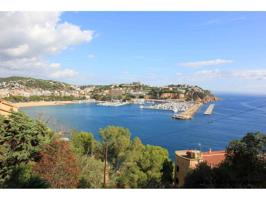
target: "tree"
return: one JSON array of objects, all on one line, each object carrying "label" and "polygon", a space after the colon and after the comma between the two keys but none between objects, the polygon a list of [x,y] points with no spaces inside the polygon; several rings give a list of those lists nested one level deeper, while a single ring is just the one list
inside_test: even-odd
[{"label": "tree", "polygon": [[174,168],[173,163],[171,160],[165,160],[163,164],[163,166],[161,170],[162,175],[161,178],[161,186],[165,188],[169,188],[173,187],[173,172]]},{"label": "tree", "polygon": [[130,134],[129,130],[125,128],[112,126],[108,126],[108,127],[100,129],[100,134],[102,138],[104,148],[108,148],[108,162],[110,162],[113,166],[115,171],[117,171],[120,167],[122,163],[125,158],[125,153],[128,148],[129,148],[130,144]]},{"label": "tree", "polygon": [[38,153],[42,145],[48,143],[52,136],[51,130],[47,128],[44,124],[37,120],[33,120],[24,114],[20,112],[13,112],[8,118],[0,117],[0,186],[5,187],[5,182],[9,180],[14,170],[21,164],[26,164],[37,159],[38,159]]},{"label": "tree", "polygon": [[139,163],[145,149],[145,145],[143,145],[140,139],[136,137],[132,142],[129,148],[126,152],[125,156],[125,160],[123,164],[119,170],[119,173],[117,174],[117,178],[116,180],[117,184],[116,186],[120,188],[137,188],[141,187],[145,184],[147,180],[147,176],[141,169],[139,165]]},{"label": "tree", "polygon": [[[140,139],[136,138],[132,141],[130,138],[130,134],[129,130],[121,127],[110,126],[100,130],[100,135],[101,133],[103,143],[103,147],[107,147],[108,152],[108,156],[107,156],[110,168],[109,170],[109,179],[113,182],[115,187],[128,188],[143,188],[148,187],[152,188],[161,187],[161,179],[164,174],[163,180],[166,181],[167,177],[167,172],[166,168],[163,169],[164,162],[169,160],[168,155],[168,151],[162,147],[149,145],[143,145]],[[167,170],[171,171],[171,167]],[[171,174],[174,172],[170,172]]]},{"label": "tree", "polygon": [[185,187],[196,187],[194,188],[202,187],[209,188],[213,187],[218,188],[266,188],[266,135],[259,132],[254,133],[249,133],[241,139],[230,142],[226,150],[226,158],[219,166],[212,169],[205,164],[201,164],[190,174],[188,176],[185,181]]},{"label": "tree", "polygon": [[187,188],[213,188],[214,186],[214,175],[212,170],[211,167],[204,162],[202,162],[197,166],[195,170],[193,170],[187,175],[185,179],[185,183],[184,187]]},{"label": "tree", "polygon": [[7,188],[49,188],[50,186],[50,184],[46,181],[42,179],[37,175],[33,173],[32,172],[31,164],[20,164],[13,169],[9,179],[7,180],[5,184]]},{"label": "tree", "polygon": [[164,161],[168,159],[168,151],[165,149],[159,146],[146,145],[140,160],[139,161],[139,165],[142,171],[147,175],[147,179],[143,186],[141,187],[156,188],[160,187],[161,183],[162,170]]},{"label": "tree", "polygon": [[94,157],[82,156],[79,160],[81,170],[80,174],[80,178],[79,187],[82,188],[101,188],[103,183],[103,173],[104,163],[100,160],[98,160],[95,158]]},{"label": "tree", "polygon": [[243,188],[256,187],[266,187],[266,135],[259,132],[254,133],[249,133],[240,140],[231,141],[226,150],[227,155],[225,160],[220,167],[216,172],[219,177],[217,184],[220,188],[225,186]]},{"label": "tree", "polygon": [[41,152],[41,159],[34,165],[33,169],[39,176],[50,183],[53,188],[74,188],[78,186],[80,169],[75,155],[66,141],[54,140],[49,144],[45,145]]},{"label": "tree", "polygon": [[72,147],[73,147],[75,152],[80,155],[89,155],[91,156],[95,154],[97,149],[99,145],[97,141],[94,138],[92,133],[86,132],[81,132],[73,131],[72,134],[71,141]]}]

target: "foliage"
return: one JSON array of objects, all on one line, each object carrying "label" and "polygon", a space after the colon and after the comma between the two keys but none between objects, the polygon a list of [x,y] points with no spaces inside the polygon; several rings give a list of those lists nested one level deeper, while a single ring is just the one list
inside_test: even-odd
[{"label": "foliage", "polygon": [[139,165],[142,171],[146,174],[147,178],[147,179],[144,183],[143,187],[153,188],[157,188],[160,187],[160,182],[161,180],[163,163],[168,159],[168,151],[160,146],[156,146],[146,145],[143,153],[139,162]]},{"label": "foliage", "polygon": [[220,188],[266,188],[266,135],[259,132],[255,133],[249,133],[240,140],[231,141],[226,150],[226,159],[218,167],[211,169],[209,167],[201,165],[190,175],[186,179],[185,187],[194,187],[196,188],[201,186],[211,188],[211,187]]},{"label": "foliage", "polygon": [[208,163],[203,162],[198,165],[196,169],[190,172],[185,179],[185,183],[184,187],[187,188],[213,188],[214,186],[214,173],[209,165],[206,164]]},{"label": "foliage", "polygon": [[121,167],[117,176],[118,176],[116,180],[117,184],[117,187],[124,188],[135,188],[142,187],[144,186],[146,181],[147,181],[147,176],[141,169],[139,165],[139,163],[145,149],[145,144],[144,146],[139,138],[135,138],[132,142],[129,148],[126,152],[126,156],[125,154],[126,159]]},{"label": "foliage", "polygon": [[66,141],[54,140],[49,144],[45,145],[41,152],[41,159],[34,165],[33,169],[39,176],[50,183],[53,188],[74,188],[78,186],[80,169],[78,165],[77,159],[75,155]]},{"label": "foliage", "polygon": [[27,97],[23,96],[15,96],[11,95],[8,97],[3,98],[6,100],[14,103],[18,102],[22,102],[39,101],[68,101],[81,100],[85,100],[85,98],[84,96],[78,97],[72,96],[74,95],[64,96],[57,96],[53,95],[45,96],[37,96],[35,95]]},{"label": "foliage", "polygon": [[21,164],[17,166],[16,166],[12,172],[12,173],[9,179],[5,184],[6,187],[9,188],[49,188],[50,186],[50,184],[46,181],[42,179],[38,176],[36,174],[32,173],[31,165],[29,164]]},{"label": "foliage", "polygon": [[227,156],[224,163],[221,165],[220,170],[216,170],[216,173],[219,178],[217,185],[218,187],[222,187],[225,185],[226,187],[249,188],[256,188],[261,187],[266,188],[266,135],[259,132],[255,133],[247,133],[247,135],[240,140],[232,141],[227,148],[226,152]]},{"label": "foliage", "polygon": [[112,126],[108,126],[108,127],[100,129],[100,134],[102,138],[103,144],[105,146],[107,146],[108,150],[108,161],[114,166],[114,170],[117,171],[120,167],[122,163],[125,158],[125,153],[128,148],[129,148],[130,144],[130,134],[129,130],[125,128]]},{"label": "foliage", "polygon": [[57,188],[70,188],[81,187],[98,188],[102,186],[103,180],[103,172],[105,153],[105,149],[107,146],[107,173],[108,187],[129,187],[133,188],[148,187],[168,187],[171,181],[172,171],[168,157],[168,152],[164,148],[150,145],[144,145],[139,138],[131,139],[129,130],[125,128],[113,126],[109,126],[100,130],[101,141],[96,141],[91,133],[73,131],[70,142],[60,140],[52,131],[39,121],[31,119],[22,113],[12,113],[9,118],[0,117],[0,167],[1,183],[0,187],[19,188],[44,188],[48,187]]},{"label": "foliage", "polygon": [[37,120],[33,120],[24,114],[20,112],[10,114],[9,118],[5,118],[0,116],[0,185],[5,186],[5,182],[9,180],[14,169],[15,169],[21,164],[26,164],[31,161],[38,159],[38,152],[43,144],[48,143],[51,137],[52,133],[44,124]]},{"label": "foliage", "polygon": [[95,154],[97,149],[98,149],[99,144],[98,143],[94,138],[92,133],[86,132],[80,132],[74,131],[72,132],[71,143],[75,152],[80,155],[91,155],[91,156]]},{"label": "foliage", "polygon": [[173,178],[174,174],[173,173],[174,169],[174,165],[172,161],[170,160],[165,160],[163,164],[163,166],[161,170],[162,175],[161,178],[160,183],[161,181],[161,186],[165,188],[172,188],[173,186],[173,180],[174,182]]},{"label": "foliage", "polygon": [[103,184],[103,175],[104,163],[100,160],[97,159],[93,157],[87,156],[82,156],[79,160],[81,170],[80,174],[80,178],[79,187],[82,188],[101,188]]},{"label": "foliage", "polygon": [[[163,165],[166,160],[168,160],[168,151],[162,147],[149,145],[143,145],[140,140],[141,139],[136,138],[131,142],[129,130],[121,127],[110,126],[100,130],[103,142],[103,146],[108,146],[108,160],[111,165],[111,169],[110,171],[114,173],[111,177],[115,177],[116,187],[147,187],[152,188],[161,187],[161,181],[163,173],[167,173],[166,167],[164,170]],[[172,175],[173,171],[168,170],[168,172]],[[166,174],[163,175],[167,176]]]}]

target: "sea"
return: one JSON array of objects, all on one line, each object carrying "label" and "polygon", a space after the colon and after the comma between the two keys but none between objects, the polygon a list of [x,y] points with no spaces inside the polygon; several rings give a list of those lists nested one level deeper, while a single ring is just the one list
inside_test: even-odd
[{"label": "sea", "polygon": [[139,137],[144,144],[157,145],[161,146],[167,149],[171,158],[174,158],[174,154],[175,150],[196,149],[203,151],[214,150],[222,150],[226,148],[230,141],[242,138],[246,133],[259,131],[266,133],[266,96],[261,96],[222,94],[216,94],[221,100],[214,103],[215,105],[212,115],[203,115],[209,104],[206,104],[201,107],[192,120],[178,120],[172,119],[173,111],[143,109],[138,105],[131,104],[117,107],[110,107],[97,105],[93,103],[70,104],[61,106],[51,106],[29,107],[21,108],[21,111],[36,119],[40,119],[46,122],[50,128],[56,131],[61,131],[68,132],[72,130],[85,131],[93,133],[96,139],[100,140],[99,129],[110,125],[126,127],[130,130],[132,138]]}]

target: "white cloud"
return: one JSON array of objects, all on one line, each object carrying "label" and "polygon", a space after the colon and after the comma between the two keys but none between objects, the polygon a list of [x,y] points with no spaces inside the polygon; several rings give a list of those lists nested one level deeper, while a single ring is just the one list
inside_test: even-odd
[{"label": "white cloud", "polygon": [[75,71],[71,69],[62,69],[64,70],[59,70],[52,73],[51,76],[53,78],[71,78],[77,75],[78,73]]},{"label": "white cloud", "polygon": [[197,71],[195,74],[195,76],[206,79],[206,78],[210,79],[224,76],[225,74],[226,73],[219,71],[221,70],[216,69],[214,70],[205,70]]},{"label": "white cloud", "polygon": [[182,77],[188,79],[203,80],[210,79],[227,78],[243,80],[266,80],[266,69],[255,69],[251,70],[245,69],[239,70],[241,69],[235,70],[223,70],[215,69],[213,70],[200,70],[195,72],[183,74],[181,73],[176,73],[177,78],[178,77]]},{"label": "white cloud", "polygon": [[51,63],[50,66],[51,68],[56,69],[60,68],[61,66],[61,64],[59,63]]},{"label": "white cloud", "polygon": [[64,74],[71,74],[69,69],[64,70],[64,69],[59,70],[61,67],[60,63],[50,63],[45,60],[46,56],[60,52],[71,46],[86,42],[90,42],[93,38],[93,31],[89,30],[81,30],[79,26],[66,22],[61,21],[60,17],[62,13],[58,12],[0,12],[0,68],[0,72],[5,71],[5,74],[15,75],[17,73],[21,74],[20,71],[35,71],[39,75],[48,76],[53,75],[60,70]]},{"label": "white cloud", "polygon": [[4,53],[8,56],[13,57],[17,57],[25,55],[29,50],[29,46],[27,44],[23,44],[18,46],[17,47],[4,49],[3,52]]},{"label": "white cloud", "polygon": [[232,72],[232,76],[237,77],[242,79],[259,80],[266,80],[266,69],[257,69],[255,70],[236,70]]},{"label": "white cloud", "polygon": [[226,64],[234,62],[232,60],[222,59],[214,59],[212,60],[208,60],[196,61],[190,62],[178,63],[178,65],[186,67],[202,67],[213,66]]}]

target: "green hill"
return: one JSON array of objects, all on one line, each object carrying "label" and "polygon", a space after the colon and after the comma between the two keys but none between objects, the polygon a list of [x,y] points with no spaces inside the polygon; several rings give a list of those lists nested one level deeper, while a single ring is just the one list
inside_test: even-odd
[{"label": "green hill", "polygon": [[[38,79],[27,77],[11,76],[13,77],[1,78],[0,79],[0,84],[5,82],[5,86],[8,87],[10,86],[11,87],[15,85],[21,85],[26,87],[29,88],[35,89],[40,88],[40,89],[53,91],[54,90],[74,90],[74,87],[71,85],[66,83],[55,81]],[[3,88],[3,85],[2,86]]]}]

